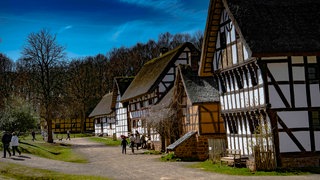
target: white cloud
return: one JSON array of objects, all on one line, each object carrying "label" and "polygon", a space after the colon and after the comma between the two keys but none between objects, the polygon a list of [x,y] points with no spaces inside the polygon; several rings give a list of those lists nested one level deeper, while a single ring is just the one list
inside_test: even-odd
[{"label": "white cloud", "polygon": [[72,25],[68,25],[66,26],[65,26],[61,28],[60,29],[58,32],[59,33],[61,33],[69,29],[73,28],[73,26]]},{"label": "white cloud", "polygon": [[204,21],[203,19],[206,15],[207,11],[206,9],[202,11],[200,10],[193,9],[192,7],[188,8],[185,8],[184,5],[189,2],[181,0],[180,0],[120,0],[118,1],[127,3],[131,4],[134,4],[143,7],[148,7],[156,9],[164,12],[173,16],[173,17],[177,17],[182,18],[180,17],[185,17],[185,19],[189,19],[191,21]]}]

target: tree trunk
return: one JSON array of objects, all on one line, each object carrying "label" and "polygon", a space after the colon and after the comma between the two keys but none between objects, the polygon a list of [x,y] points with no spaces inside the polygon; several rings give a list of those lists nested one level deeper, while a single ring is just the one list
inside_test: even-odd
[{"label": "tree trunk", "polygon": [[47,142],[49,143],[53,143],[53,139],[52,126],[52,121],[49,117],[49,119],[47,119],[48,133],[48,137]]}]

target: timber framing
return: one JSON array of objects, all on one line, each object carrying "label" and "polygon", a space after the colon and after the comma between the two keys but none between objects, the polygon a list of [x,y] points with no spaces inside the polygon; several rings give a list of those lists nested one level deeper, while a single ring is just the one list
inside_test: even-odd
[{"label": "timber framing", "polygon": [[[320,17],[320,2],[309,0],[285,0],[281,1],[271,0],[267,1],[259,0],[211,0],[209,8],[199,71],[199,76],[212,77],[217,81],[221,106],[221,115],[224,119],[227,137],[227,149],[241,149],[242,157],[253,156],[253,147],[263,147],[260,151],[270,151],[270,163],[275,165],[270,168],[295,166],[301,164],[308,166],[320,166],[320,143],[319,117],[320,101],[320,39],[318,31],[320,27],[320,19],[312,20],[311,17]],[[298,153],[305,158],[316,159],[307,162],[293,161]],[[264,142],[259,140],[265,138]],[[297,27],[302,27],[298,31]],[[262,131],[257,130],[262,127]]]}]

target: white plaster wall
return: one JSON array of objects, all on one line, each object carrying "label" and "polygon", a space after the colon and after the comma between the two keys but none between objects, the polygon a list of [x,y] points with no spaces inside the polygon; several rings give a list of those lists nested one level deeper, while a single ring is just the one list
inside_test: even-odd
[{"label": "white plaster wall", "polygon": [[315,145],[316,151],[320,151],[320,131],[315,131],[314,135],[315,139]]},{"label": "white plaster wall", "polygon": [[159,85],[159,92],[164,92],[166,88],[165,87],[161,82]]},{"label": "white plaster wall", "polygon": [[[269,94],[270,102],[272,106],[272,108],[284,108],[285,106],[278,93],[275,89],[274,86],[270,85],[269,86]],[[287,85],[281,85],[280,88],[281,90],[288,102],[290,105],[290,97],[289,99],[290,95],[289,86]]]},{"label": "white plaster wall", "polygon": [[220,102],[221,110],[225,110],[224,96],[220,96]]},{"label": "white plaster wall", "polygon": [[[280,151],[281,153],[288,152],[300,152],[300,150],[297,146],[287,134],[288,133],[283,132],[279,132],[279,137]],[[301,131],[303,132],[293,132],[294,135],[305,149],[307,150],[305,151],[310,151],[311,149],[310,137],[310,133],[306,131]]]},{"label": "white plaster wall", "polygon": [[173,81],[174,79],[174,74],[169,74],[171,75],[166,75],[163,79],[163,81]]},{"label": "white plaster wall", "polygon": [[288,67],[287,63],[270,63],[269,62],[268,67],[271,73],[277,82],[278,81],[288,81],[289,79]]},{"label": "white plaster wall", "polygon": [[[308,112],[306,111],[295,111],[289,112],[291,111],[288,111],[284,112],[278,112],[279,117],[281,118],[288,128],[303,128],[303,127],[307,128],[309,127]],[[279,125],[278,123],[278,127],[282,127]]]},{"label": "white plaster wall", "polygon": [[240,93],[240,100],[241,108],[244,108],[245,106],[245,99],[244,101],[245,97],[244,99],[244,93],[242,90]]},{"label": "white plaster wall", "polygon": [[265,103],[264,90],[262,86],[260,89],[259,87],[259,99],[260,105],[266,104]]},{"label": "white plaster wall", "polygon": [[249,92],[249,101],[250,107],[254,107],[254,103],[255,99],[254,100],[255,96],[254,98],[254,93],[251,89]]},{"label": "white plaster wall", "polygon": [[310,85],[311,99],[311,103],[313,107],[315,107],[320,106],[320,93],[319,84],[312,84]]},{"label": "white plaster wall", "polygon": [[280,152],[296,152],[300,151],[298,147],[296,145],[287,134],[288,133],[283,132],[279,132],[279,136]]},{"label": "white plaster wall", "polygon": [[295,85],[294,86],[294,91],[295,99],[295,103],[296,107],[307,107],[307,100],[306,91],[306,87],[303,83],[303,85],[297,84]]},{"label": "white plaster wall", "polygon": [[236,96],[236,108],[240,108],[241,107],[240,104],[240,93],[237,93]]},{"label": "white plaster wall", "polygon": [[294,66],[293,68],[292,66],[293,73],[292,71],[293,75],[293,80],[296,81],[305,81],[305,72],[304,67],[298,67]]},{"label": "white plaster wall", "polygon": [[232,104],[232,108],[235,109],[236,109],[236,105],[235,96],[233,93],[231,96]]}]

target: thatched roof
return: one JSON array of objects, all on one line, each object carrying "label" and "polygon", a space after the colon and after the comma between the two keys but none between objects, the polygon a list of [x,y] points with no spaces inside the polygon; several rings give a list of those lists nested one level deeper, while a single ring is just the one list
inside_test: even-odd
[{"label": "thatched roof", "polygon": [[113,91],[112,106],[111,104],[112,109],[114,109],[116,105],[118,89],[120,93],[120,96],[122,96],[129,86],[134,78],[135,77],[115,77],[113,83]]},{"label": "thatched roof", "polygon": [[187,42],[168,52],[157,58],[151,60],[145,63],[132,82],[125,92],[121,99],[122,102],[129,101],[129,100],[146,94],[153,91],[157,86],[159,82],[158,82],[161,77],[165,75],[164,72],[167,69],[169,69],[170,65],[175,62],[180,55],[183,50],[187,47],[191,48],[189,49],[194,49],[194,47],[191,43]]},{"label": "thatched roof", "polygon": [[309,53],[320,53],[320,18],[320,1],[314,0],[222,0],[224,5],[229,13],[229,15],[240,31],[240,35],[247,44],[251,51],[253,56],[267,56],[268,54],[275,55],[284,55]]},{"label": "thatched roof", "polygon": [[161,100],[161,101],[156,104],[151,106],[149,113],[149,116],[145,117],[147,118],[147,122],[153,125],[154,125],[171,116],[172,110],[171,106],[173,97],[173,88],[171,88],[168,92]]},{"label": "thatched roof", "polygon": [[114,112],[111,109],[112,97],[113,93],[109,93],[105,95],[104,95],[102,99],[100,101],[96,106],[92,112],[90,113],[89,117],[99,117],[108,115]]},{"label": "thatched roof", "polygon": [[185,89],[187,96],[193,104],[202,103],[215,102],[219,102],[219,96],[218,85],[215,81],[213,77],[199,77],[197,73],[193,71],[192,70],[190,66],[186,65],[179,65],[178,68],[178,75],[181,76],[181,79]]}]

